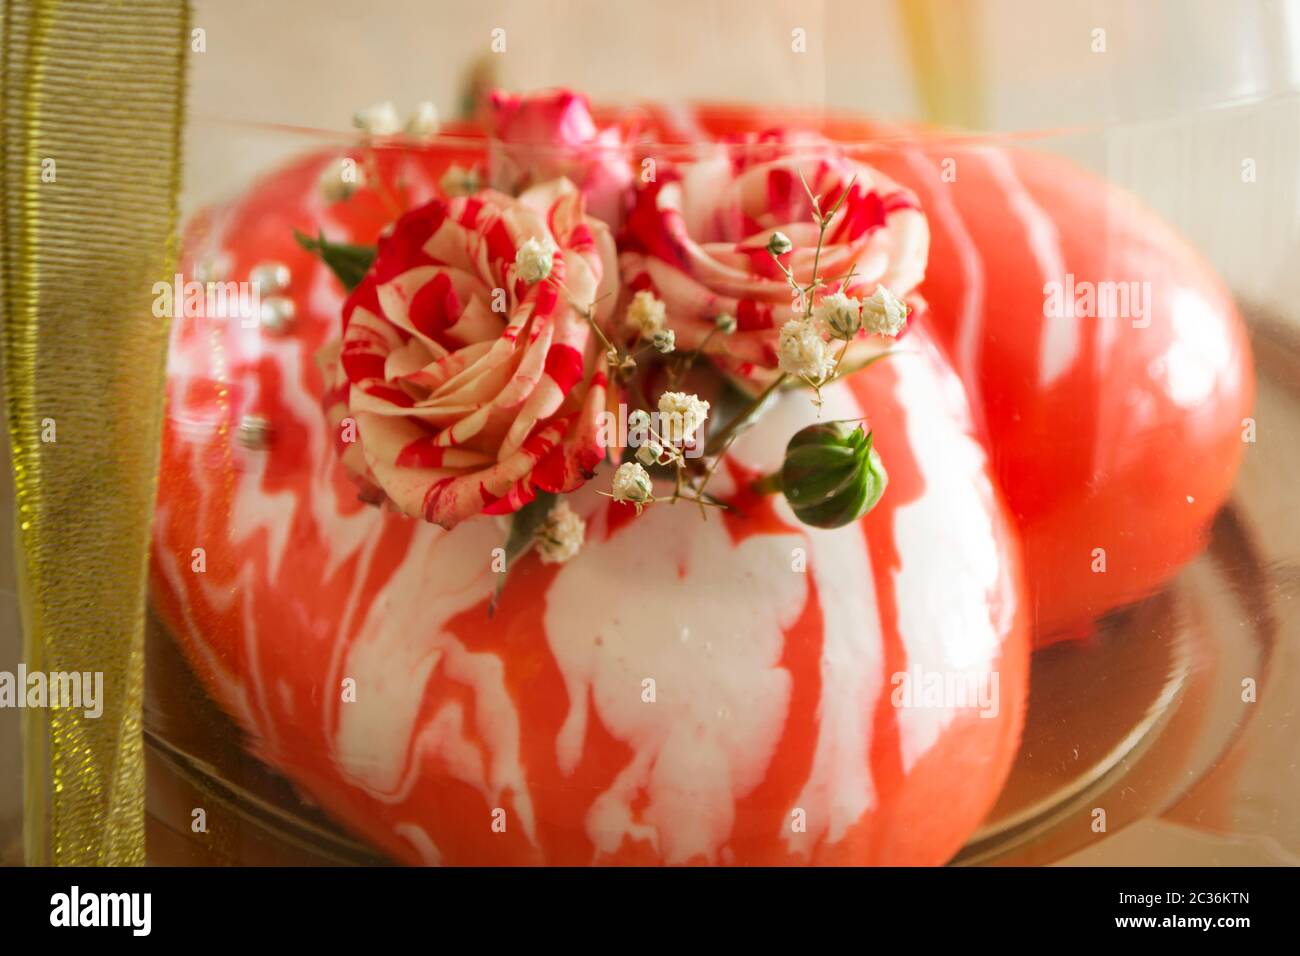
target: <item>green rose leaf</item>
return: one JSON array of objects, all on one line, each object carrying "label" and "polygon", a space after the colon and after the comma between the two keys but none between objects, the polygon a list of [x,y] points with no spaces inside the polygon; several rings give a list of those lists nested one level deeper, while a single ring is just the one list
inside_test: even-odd
[{"label": "green rose leaf", "polygon": [[505,546],[505,570],[499,574],[499,578],[489,605],[489,614],[493,613],[516,559],[522,557],[533,545],[536,532],[548,516],[558,497],[556,494],[539,491],[533,501],[522,507],[511,516],[510,527]]},{"label": "green rose leaf", "polygon": [[315,255],[326,264],[350,293],[364,278],[373,263],[377,251],[375,247],[331,242],[320,233],[315,239],[295,229],[295,238],[302,247]]}]

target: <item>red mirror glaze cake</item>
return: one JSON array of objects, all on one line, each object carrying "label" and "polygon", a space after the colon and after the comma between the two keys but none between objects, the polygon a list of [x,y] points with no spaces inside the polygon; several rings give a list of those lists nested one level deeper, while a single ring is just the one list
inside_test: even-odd
[{"label": "red mirror glaze cake", "polygon": [[[744,137],[685,157],[639,147],[637,137],[685,138],[651,111],[600,129],[578,96],[497,97],[492,139],[420,143],[375,136],[352,150],[304,156],[189,226],[182,263],[186,275],[259,282],[257,322],[194,314],[174,325],[153,566],[154,603],[207,688],[248,733],[258,753],[346,827],[402,862],[455,864],[940,864],[956,853],[994,803],[1019,744],[1031,639],[1045,640],[1147,592],[1190,556],[1236,465],[1228,427],[1249,405],[1251,383],[1238,320],[1210,274],[1147,214],[1116,202],[1103,184],[1044,158],[1003,151],[961,159],[960,191],[931,181],[932,157],[914,144],[859,162],[834,143],[871,127],[763,134],[756,114],[702,111],[707,137]],[[1042,273],[1059,265],[1082,281],[1102,281],[1116,259],[1152,282],[1148,334],[1044,313]],[[600,437],[602,421],[667,420],[641,442]],[[1106,240],[1091,245],[1076,222],[1093,210],[1107,223]],[[1091,548],[1112,548],[1108,574],[1090,571]],[[1107,527],[1136,532],[1112,544]]]}]

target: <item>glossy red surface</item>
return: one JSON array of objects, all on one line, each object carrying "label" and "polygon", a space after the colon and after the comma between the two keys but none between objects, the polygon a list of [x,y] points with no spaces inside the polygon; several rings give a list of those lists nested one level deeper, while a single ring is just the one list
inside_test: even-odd
[{"label": "glossy red surface", "polygon": [[[973,143],[925,129],[874,123],[845,115],[715,106],[699,108],[686,124],[677,113],[657,118],[667,139],[736,135],[768,127],[808,127],[846,143],[868,144],[858,156],[916,192],[930,222],[932,253],[921,290],[932,308],[926,322],[949,351],[981,422],[997,475],[1022,533],[1037,644],[1088,633],[1095,618],[1153,592],[1203,547],[1209,521],[1230,494],[1254,397],[1254,374],[1246,331],[1229,295],[1211,268],[1178,235],[1134,198],[1066,160],[1024,148]],[[1048,284],[1076,293],[1077,316],[1058,310]],[[1105,296],[1106,283],[1113,283],[1117,298],[1108,316],[1096,297],[1089,315],[1086,291]]]},{"label": "glossy red surface", "polygon": [[[380,190],[322,209],[315,182],[329,155],[307,157],[269,176],[232,205],[190,225],[183,268],[220,250],[234,279],[271,259],[288,265],[297,318],[278,336],[225,319],[179,319],[174,327],[154,558],[154,602],[208,688],[250,735],[250,746],[350,829],[402,861],[461,864],[778,862],[936,864],[954,854],[992,805],[1016,750],[1027,677],[1028,618],[1021,589],[1018,541],[973,431],[956,376],[921,328],[911,338],[914,354],[875,366],[829,398],[833,408],[869,415],[891,478],[885,498],[861,523],[835,532],[809,532],[764,501],[736,492],[742,516],[703,522],[694,508],[654,506],[637,518],[588,491],[576,500],[590,522],[584,553],[559,569],[523,559],[489,619],[491,549],[504,538],[491,519],[469,521],[450,533],[361,503],[339,465],[319,407],[324,385],[312,356],[338,333],[342,290],[292,239],[293,228],[366,243],[392,218],[391,202],[426,198],[451,156],[393,151],[379,157]],[[915,671],[997,679],[994,714],[968,706],[899,707],[892,696],[895,675]],[[804,396],[792,397],[737,445],[724,484],[771,467],[795,420],[813,416]],[[248,449],[234,439],[248,414],[270,423],[265,447]],[[657,678],[658,698],[645,701],[645,678]]]},{"label": "glossy red surface", "polygon": [[[934,155],[928,161],[936,176],[917,175],[912,182],[938,205],[937,190],[951,190],[945,213],[933,212],[932,266],[924,290],[932,305],[935,327],[982,407],[995,469],[1022,529],[1039,640],[1077,632],[1111,609],[1149,595],[1203,548],[1208,524],[1230,493],[1243,450],[1244,421],[1253,407],[1254,378],[1245,327],[1216,275],[1173,232],[1132,198],[1059,159],[1026,151],[1007,151],[1001,159],[977,153],[960,158],[958,183],[941,184]],[[1129,309],[1117,296],[1115,314],[1057,318],[1043,313],[1054,281],[1065,295],[1072,281],[1077,309],[1087,312],[1088,283],[1101,296],[1107,282],[1129,289]],[[982,267],[981,302],[971,302],[972,277],[964,272]],[[1051,378],[1052,351],[1062,355]],[[1052,233],[1037,237],[1047,221]]]}]

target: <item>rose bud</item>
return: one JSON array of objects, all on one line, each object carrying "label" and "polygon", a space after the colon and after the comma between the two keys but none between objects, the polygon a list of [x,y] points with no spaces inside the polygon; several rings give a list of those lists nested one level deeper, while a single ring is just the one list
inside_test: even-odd
[{"label": "rose bud", "polygon": [[864,431],[861,425],[851,426],[848,422],[835,421],[811,425],[797,432],[788,444],[779,477],[780,487],[795,514],[803,523],[820,528],[838,528],[861,518],[877,503],[884,491],[888,480],[880,457],[872,446],[872,434]]},{"label": "rose bud", "polygon": [[574,182],[584,196],[587,212],[616,228],[622,222],[635,181],[630,148],[620,127],[598,128],[585,96],[563,89],[518,95],[496,90],[490,96],[488,106],[488,177],[492,188],[507,192],[518,192],[522,188],[562,177]]}]

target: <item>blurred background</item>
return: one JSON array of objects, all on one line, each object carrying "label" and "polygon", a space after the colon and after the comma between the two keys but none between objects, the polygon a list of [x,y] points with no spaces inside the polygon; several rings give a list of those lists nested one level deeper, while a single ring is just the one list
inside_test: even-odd
[{"label": "blurred background", "polygon": [[[210,122],[283,125],[346,133],[354,110],[390,98],[404,115],[423,99],[433,101],[442,116],[456,116],[468,76],[484,70],[502,87],[521,90],[566,85],[604,102],[730,100],[862,111],[890,118],[926,119],[976,130],[1052,136],[1051,145],[1134,190],[1198,243],[1244,294],[1286,302],[1300,290],[1294,262],[1300,206],[1295,158],[1300,147],[1300,104],[1291,94],[1300,87],[1300,3],[1286,0],[744,0],[658,0],[652,7],[629,0],[481,0],[472,4],[437,0],[310,0],[195,0],[194,25],[205,30],[206,52],[191,57],[190,124]],[[188,141],[185,208],[232,194],[281,152],[301,149],[301,143],[264,141],[239,150],[204,148],[205,137]],[[1256,160],[1254,188],[1195,193],[1208,181],[1236,182],[1244,158]],[[504,30],[505,52],[491,53],[493,30]],[[1224,230],[1224,221],[1256,224],[1249,230]],[[797,29],[806,52],[793,51]]]},{"label": "blurred background", "polygon": [[[1203,251],[1249,310],[1294,324],[1300,282],[1300,36],[1300,3],[1287,0],[885,0],[546,0],[434,0],[194,0],[193,26],[203,30],[203,51],[192,53],[182,215],[237,192],[261,171],[304,147],[303,135],[347,135],[354,110],[390,98],[404,114],[429,99],[444,117],[457,116],[470,78],[517,90],[567,85],[603,102],[729,100],[859,111],[891,118],[920,119],[1008,137],[1070,156],[1140,195]],[[1231,777],[1164,818],[1145,819],[1067,860],[1080,863],[1300,863],[1296,717],[1274,693],[1270,711],[1257,714],[1247,753]],[[17,860],[18,711],[0,709],[0,863]],[[0,524],[0,670],[14,670],[20,654],[10,520]],[[1291,561],[1300,540],[1300,513],[1280,506],[1260,530],[1280,580],[1300,580]],[[1300,687],[1286,640],[1272,663],[1294,702]],[[1269,469],[1294,475],[1300,450],[1274,447]],[[1262,390],[1260,408],[1300,419],[1300,406]],[[1280,634],[1298,633],[1291,587]],[[505,52],[490,52],[494,30],[504,30]],[[1253,161],[1254,181],[1240,175],[1246,160]],[[1243,486],[1255,481],[1248,463]]]}]

